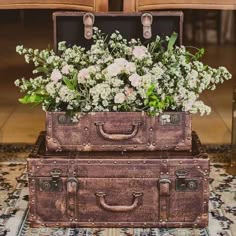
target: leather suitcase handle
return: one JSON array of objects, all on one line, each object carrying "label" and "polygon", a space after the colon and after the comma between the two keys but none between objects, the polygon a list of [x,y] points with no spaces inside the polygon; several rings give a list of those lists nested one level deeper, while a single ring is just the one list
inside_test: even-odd
[{"label": "leather suitcase handle", "polygon": [[133,129],[130,134],[109,134],[104,131],[104,122],[95,122],[95,124],[98,128],[98,130],[101,136],[104,138],[111,140],[115,140],[117,141],[130,139],[137,135],[139,126],[141,125],[141,122],[135,122],[132,124],[133,128]]},{"label": "leather suitcase handle", "polygon": [[67,215],[69,218],[73,218],[76,217],[77,213],[76,211],[78,210],[76,208],[77,200],[78,182],[76,178],[74,177],[70,177],[72,178],[68,178],[66,186],[67,188]]},{"label": "leather suitcase handle", "polygon": [[140,192],[137,192],[133,193],[134,199],[132,205],[128,206],[124,206],[120,205],[114,206],[109,205],[105,202],[105,198],[106,194],[102,192],[98,192],[94,194],[98,197],[99,201],[100,204],[103,209],[114,212],[126,212],[134,210],[138,205],[140,197],[144,194]]}]

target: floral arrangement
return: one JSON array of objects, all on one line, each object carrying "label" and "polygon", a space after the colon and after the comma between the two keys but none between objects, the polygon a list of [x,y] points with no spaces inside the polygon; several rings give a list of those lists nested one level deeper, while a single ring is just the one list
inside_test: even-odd
[{"label": "floral arrangement", "polygon": [[27,49],[22,46],[17,46],[16,50],[19,54],[24,55],[26,63],[33,62],[35,67],[33,71],[34,78],[16,80],[15,83],[26,95],[18,101],[22,103],[42,104],[43,111],[65,111],[71,115],[78,113],[84,113],[104,111],[143,111],[152,115],[156,115],[168,110],[183,111],[194,113],[200,112],[201,115],[210,113],[210,108],[199,99],[199,95],[206,89],[214,90],[217,83],[222,83],[226,80],[230,79],[231,75],[224,66],[216,69],[202,63],[198,60],[204,53],[204,49],[197,49],[196,53],[191,53],[183,46],[179,47],[175,45],[177,37],[175,33],[170,37],[163,39],[157,36],[155,40],[147,45],[142,44],[139,39],[132,39],[128,42],[117,30],[109,37],[105,35],[98,29],[94,28],[93,44],[88,51],[79,46],[67,47],[65,42],[58,43],[58,54],[51,49],[39,50]]}]

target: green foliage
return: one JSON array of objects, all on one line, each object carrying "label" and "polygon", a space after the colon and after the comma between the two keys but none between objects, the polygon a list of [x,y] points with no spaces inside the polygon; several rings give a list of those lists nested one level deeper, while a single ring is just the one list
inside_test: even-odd
[{"label": "green foliage", "polygon": [[145,104],[148,109],[148,113],[153,116],[154,116],[165,110],[173,103],[173,99],[169,96],[166,96],[163,100],[156,92],[156,88],[154,84],[152,84],[148,89],[146,94],[147,96],[147,98],[145,100]]}]

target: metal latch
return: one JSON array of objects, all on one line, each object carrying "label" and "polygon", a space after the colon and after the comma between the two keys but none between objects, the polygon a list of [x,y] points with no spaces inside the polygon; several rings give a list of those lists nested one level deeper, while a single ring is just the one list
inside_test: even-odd
[{"label": "metal latch", "polygon": [[62,191],[62,187],[63,187],[62,181],[60,177],[62,173],[62,170],[58,169],[54,169],[50,172],[51,176],[51,179],[41,179],[40,182],[40,191],[51,192],[58,192]]},{"label": "metal latch", "polygon": [[188,192],[193,191],[197,191],[198,189],[198,180],[194,179],[186,178],[189,172],[188,170],[182,169],[180,170],[178,170],[175,172],[177,176],[176,183],[176,191]]},{"label": "metal latch", "polygon": [[152,36],[152,32],[151,27],[153,20],[153,16],[149,13],[143,13],[141,16],[141,22],[143,26],[143,37],[146,39],[150,39]]},{"label": "metal latch", "polygon": [[93,27],[95,19],[95,18],[94,14],[90,13],[85,13],[83,17],[84,31],[84,37],[87,39],[91,39],[93,35]]}]

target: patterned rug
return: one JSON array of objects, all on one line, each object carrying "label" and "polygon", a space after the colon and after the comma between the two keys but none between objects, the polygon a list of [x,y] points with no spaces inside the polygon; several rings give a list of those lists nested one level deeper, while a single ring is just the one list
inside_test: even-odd
[{"label": "patterned rug", "polygon": [[0,145],[0,236],[87,236],[236,236],[236,176],[226,174],[225,168],[229,165],[221,162],[229,159],[230,154],[226,148],[223,153],[219,153],[217,148],[210,149],[212,162],[211,166],[210,187],[211,192],[210,197],[210,204],[209,215],[210,219],[208,228],[204,229],[192,229],[188,228],[176,229],[129,229],[125,228],[115,229],[89,229],[82,228],[78,229],[62,228],[36,228],[38,229],[29,228],[27,220],[28,208],[28,189],[26,169],[26,158],[32,146],[24,145]]}]

